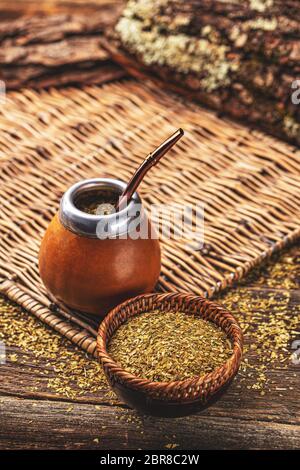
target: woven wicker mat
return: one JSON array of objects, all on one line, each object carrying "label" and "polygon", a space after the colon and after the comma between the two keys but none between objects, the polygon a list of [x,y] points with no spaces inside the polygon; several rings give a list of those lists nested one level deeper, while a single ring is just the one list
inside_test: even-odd
[{"label": "woven wicker mat", "polygon": [[0,200],[1,208],[0,231],[0,291],[88,352],[95,354],[95,336],[98,321],[87,316],[55,307],[47,295],[38,275],[37,258],[40,240],[52,216],[56,212],[61,195],[71,184],[83,178],[109,175],[126,180],[145,155],[179,126],[185,129],[186,135],[149,175],[141,187],[140,192],[147,206],[153,203],[194,202],[198,200],[205,202],[205,245],[201,250],[191,251],[179,240],[162,241],[163,265],[158,288],[162,290],[186,291],[210,296],[241,278],[252,268],[272,253],[300,235],[300,152],[292,147],[215,115],[149,84],[128,80],[99,87],[54,89],[38,93],[31,90],[10,93],[0,112],[0,163],[1,173]]}]

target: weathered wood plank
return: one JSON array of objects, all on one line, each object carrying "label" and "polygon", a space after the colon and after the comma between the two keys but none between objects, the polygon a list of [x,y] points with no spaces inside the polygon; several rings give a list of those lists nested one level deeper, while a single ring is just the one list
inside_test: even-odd
[{"label": "weathered wood plank", "polygon": [[[280,422],[290,424],[300,425],[299,404],[297,398],[297,388],[299,384],[299,378],[293,369],[285,370],[269,370],[269,374],[272,379],[272,390],[262,396],[255,390],[247,390],[248,381],[244,382],[242,377],[238,377],[218,402],[200,413],[204,416],[219,417],[226,417],[229,413],[232,418],[241,418],[247,420],[259,420]],[[36,368],[25,367],[8,364],[1,367],[1,395],[6,396],[53,401],[59,401],[73,404],[110,405],[112,400],[108,392],[108,387],[95,393],[86,393],[72,397],[67,397],[47,388],[46,379],[42,374],[39,375]],[[115,398],[114,405],[122,408],[127,408]],[[38,391],[33,389],[31,385],[39,383]],[[73,383],[74,389],[80,392],[77,384]]]},{"label": "weathered wood plank", "polygon": [[45,0],[40,1],[36,0],[1,0],[0,5],[1,16],[0,19],[14,19],[24,15],[43,14],[69,13],[92,14],[98,11],[102,8],[122,7],[124,0]]},{"label": "weathered wood plank", "polygon": [[160,449],[171,443],[178,444],[177,448],[202,449],[217,449],[230,448],[234,449],[257,448],[291,449],[299,446],[300,432],[299,426],[259,420],[249,418],[248,421],[230,415],[215,417],[203,415],[195,415],[188,418],[178,418],[174,420],[150,417],[130,422],[127,410],[110,406],[104,407],[99,412],[94,406],[85,404],[74,404],[72,408],[59,402],[54,402],[31,400],[22,400],[14,398],[1,398],[0,405],[1,415],[0,448],[11,449],[37,448],[42,449],[126,449]]}]

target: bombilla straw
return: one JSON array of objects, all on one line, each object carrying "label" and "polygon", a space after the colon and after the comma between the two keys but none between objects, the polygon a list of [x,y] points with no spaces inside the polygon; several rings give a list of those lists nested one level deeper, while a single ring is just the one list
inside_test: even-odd
[{"label": "bombilla straw", "polygon": [[117,211],[121,208],[125,207],[127,202],[129,202],[132,196],[143,179],[145,175],[153,166],[157,164],[164,154],[168,152],[179,139],[184,135],[184,131],[180,128],[152,152],[149,154],[136,171],[130,180],[120,197],[116,209]]}]

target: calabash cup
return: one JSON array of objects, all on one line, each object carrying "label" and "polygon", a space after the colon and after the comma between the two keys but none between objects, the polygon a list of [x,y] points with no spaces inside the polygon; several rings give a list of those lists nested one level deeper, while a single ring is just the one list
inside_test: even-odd
[{"label": "calabash cup", "polygon": [[[102,322],[98,330],[97,345],[99,358],[107,378],[112,388],[123,402],[145,414],[164,416],[183,416],[200,410],[204,408],[221,394],[231,382],[238,371],[242,356],[243,338],[242,330],[233,316],[221,306],[202,297],[183,293],[170,293],[168,294],[147,294],[138,296],[123,303],[112,310]],[[210,373],[181,381],[165,382],[154,382],[142,377],[138,377],[127,371],[111,357],[108,351],[109,342],[119,327],[132,317],[149,311],[172,312],[180,311],[188,315],[194,315],[214,323],[225,332],[232,344],[232,356],[222,365]]]},{"label": "calabash cup", "polygon": [[126,299],[139,294],[153,291],[159,276],[161,263],[160,248],[156,233],[147,217],[138,193],[134,193],[127,206],[115,214],[97,215],[86,213],[78,208],[78,201],[85,196],[108,191],[118,197],[126,187],[125,183],[119,180],[107,178],[97,178],[79,182],[68,189],[61,199],[59,211],[52,220],[45,234],[40,247],[39,260],[40,275],[48,291],[58,302],[80,311],[103,317],[109,310]]}]

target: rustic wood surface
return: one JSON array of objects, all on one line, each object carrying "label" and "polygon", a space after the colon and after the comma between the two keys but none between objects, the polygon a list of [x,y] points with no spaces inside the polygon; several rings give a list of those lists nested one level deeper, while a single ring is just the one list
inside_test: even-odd
[{"label": "rustic wood surface", "polygon": [[[12,344],[7,347],[7,362],[0,368],[0,406],[1,410],[0,449],[153,449],[167,448],[186,449],[291,449],[300,448],[299,366],[292,365],[289,356],[291,352],[291,340],[300,336],[291,335],[286,353],[288,358],[287,368],[276,362],[267,367],[268,386],[256,389],[251,374],[244,374],[243,369],[225,394],[215,403],[200,413],[187,417],[168,419],[139,416],[113,398],[106,388],[97,391],[97,375],[94,379],[95,386],[92,390],[87,387],[82,391],[81,381],[70,379],[72,394],[68,396],[67,387],[59,393],[49,386],[49,380],[60,380],[63,373],[62,361],[65,354],[80,354],[88,369],[93,360],[54,333],[16,306],[10,306],[15,316],[34,323],[45,336],[52,335],[60,349],[61,361],[57,355],[53,358],[53,348],[48,340],[37,355],[31,350],[20,349]],[[271,261],[264,267],[252,274],[234,290],[221,296],[219,300],[229,307],[240,318],[242,310],[249,305],[249,314],[254,316],[260,311],[268,323],[279,305],[284,306],[285,314],[299,317],[300,244]],[[251,357],[255,368],[259,369],[261,359],[246,351],[246,359]],[[252,343],[251,335],[246,335],[246,343]],[[83,367],[82,376],[89,373]],[[265,301],[271,296],[272,304]]]}]

